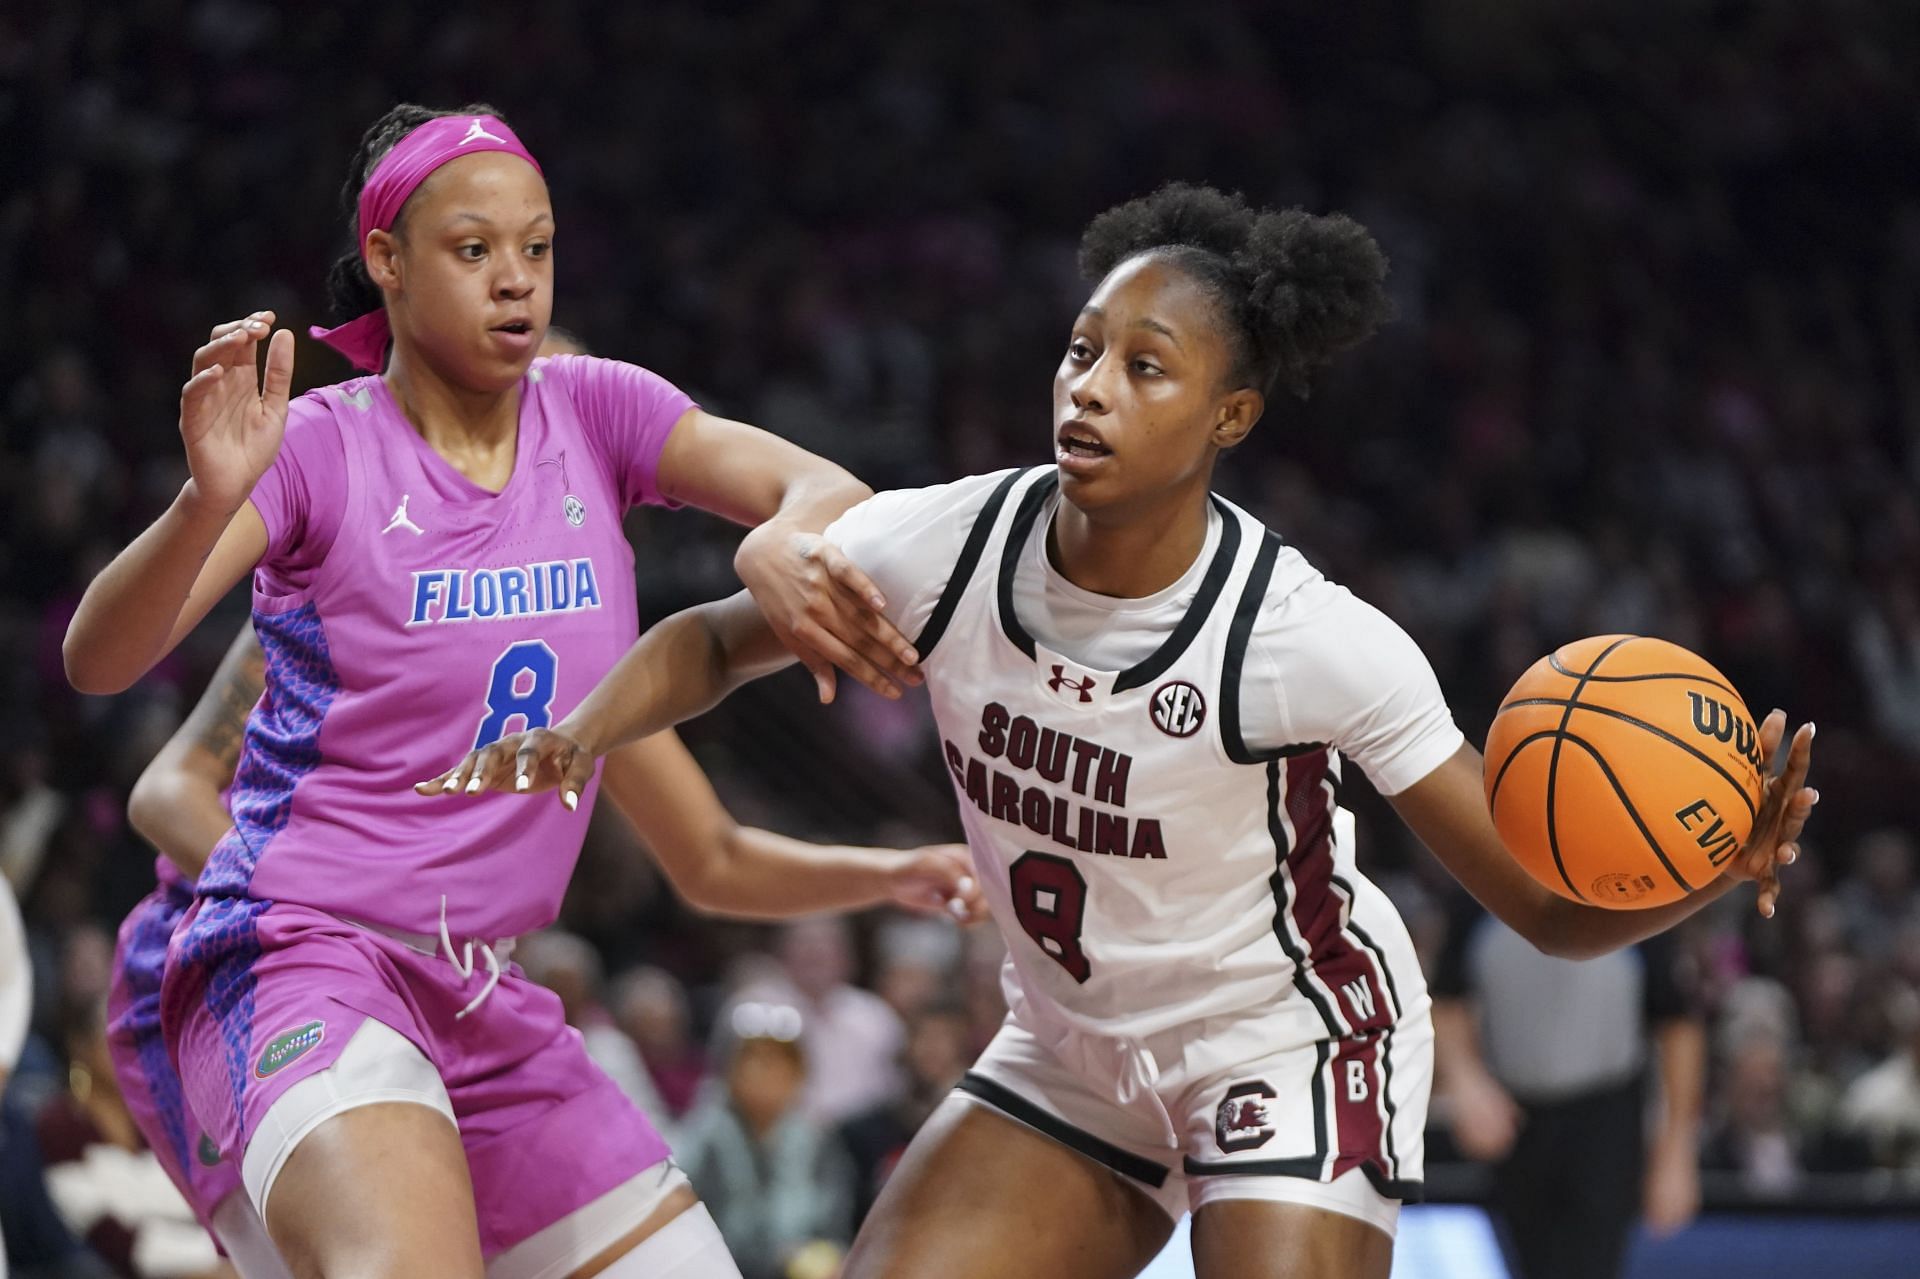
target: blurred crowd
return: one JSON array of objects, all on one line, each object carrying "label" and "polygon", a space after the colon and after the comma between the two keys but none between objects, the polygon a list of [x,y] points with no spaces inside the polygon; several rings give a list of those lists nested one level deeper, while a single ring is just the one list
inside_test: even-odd
[{"label": "blurred crowd", "polygon": [[[1074,243],[1092,213],[1176,176],[1359,217],[1391,255],[1398,319],[1300,403],[1276,402],[1221,486],[1415,635],[1476,742],[1507,684],[1545,650],[1588,633],[1658,634],[1709,656],[1755,708],[1817,720],[1820,811],[1774,921],[1737,896],[1686,924],[1677,950],[1713,1045],[1704,1159],[1758,1196],[1794,1197],[1831,1172],[1920,1179],[1920,368],[1920,198],[1912,181],[1920,31],[1899,4],[1821,0],[1286,6],[1207,0],[1148,11],[1126,4],[650,3],[286,8],[263,0],[147,0],[79,7],[29,0],[0,9],[1,291],[12,318],[0,363],[0,869],[24,903],[37,986],[35,1034],[9,1095],[8,1149],[81,1078],[118,918],[152,882],[123,810],[129,785],[190,704],[243,614],[236,600],[135,691],[111,700],[75,696],[61,677],[58,642],[84,583],[184,479],[172,421],[188,357],[213,322],[268,306],[296,328],[321,321],[324,268],[349,242],[335,195],[360,130],[396,98],[496,104],[544,162],[559,216],[557,319],[601,353],[648,364],[721,412],[785,433],[884,488],[1046,458],[1048,382],[1079,299]],[[842,1241],[917,1122],[997,1024],[996,939],[886,917],[772,929],[696,919],[678,905],[614,816],[598,818],[559,933],[526,948],[606,1065],[663,1117],[751,1275],[786,1263],[807,1240]],[[912,843],[956,833],[923,702],[810,707],[804,681],[773,680],[692,727],[688,737],[742,820],[819,838]],[[635,517],[643,607],[651,615],[727,590],[731,532],[684,512]],[[1457,889],[1359,786],[1363,864],[1394,893],[1428,956],[1440,952]],[[302,341],[298,386],[346,376],[333,354]]]}]

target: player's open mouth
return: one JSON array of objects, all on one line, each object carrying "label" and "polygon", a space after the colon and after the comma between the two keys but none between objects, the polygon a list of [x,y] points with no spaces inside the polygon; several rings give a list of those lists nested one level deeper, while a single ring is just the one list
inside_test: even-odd
[{"label": "player's open mouth", "polygon": [[531,332],[532,328],[530,321],[524,320],[516,320],[494,327],[494,331],[523,335]]},{"label": "player's open mouth", "polygon": [[1057,437],[1057,451],[1062,460],[1069,457],[1088,459],[1109,456],[1113,451],[1091,431],[1076,424],[1069,424],[1061,429]]}]

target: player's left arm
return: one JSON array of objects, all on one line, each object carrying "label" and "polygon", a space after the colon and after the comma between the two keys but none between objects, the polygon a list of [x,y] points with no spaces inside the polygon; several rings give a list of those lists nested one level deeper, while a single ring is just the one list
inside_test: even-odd
[{"label": "player's left arm", "polygon": [[674,887],[689,904],[708,913],[752,919],[776,919],[829,911],[849,911],[890,903],[923,913],[945,914],[971,924],[987,913],[964,845],[946,845],[904,849],[814,844],[738,823],[724,806],[703,770],[675,732],[665,731],[620,748],[606,755],[601,786],[648,847]]},{"label": "player's left arm", "polygon": [[735,570],[781,641],[812,673],[824,702],[832,699],[835,665],[852,672],[877,668],[881,680],[861,678],[878,692],[920,682],[914,647],[883,615],[886,599],[868,575],[820,534],[843,513],[872,496],[871,490],[842,468],[768,432],[691,408],[677,421],[660,454],[655,480],[662,496],[752,527],[735,554]]},{"label": "player's left arm", "polygon": [[[1532,879],[1505,848],[1486,805],[1482,756],[1467,743],[1421,780],[1388,798],[1411,829],[1482,905],[1545,953],[1572,959],[1592,958],[1662,932],[1748,880],[1760,883],[1759,910],[1770,917],[1779,893],[1778,868],[1796,860],[1799,834],[1818,799],[1818,792],[1805,786],[1814,731],[1805,723],[1794,735],[1781,771],[1766,779],[1763,802],[1746,845],[1717,880],[1676,903],[1646,910],[1616,911],[1583,905],[1558,896]],[[1786,714],[1776,709],[1760,726],[1763,756],[1775,758],[1785,732]]]},{"label": "player's left arm", "polygon": [[265,658],[250,623],[236,635],[213,678],[188,716],[136,781],[128,800],[128,819],[135,829],[192,881],[197,878],[214,846],[234,823],[221,794],[233,779],[248,717],[264,689]]}]

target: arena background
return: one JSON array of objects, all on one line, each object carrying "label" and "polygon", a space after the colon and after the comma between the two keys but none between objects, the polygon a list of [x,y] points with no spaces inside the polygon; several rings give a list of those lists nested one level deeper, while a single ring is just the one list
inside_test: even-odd
[{"label": "arena background", "polygon": [[[649,365],[716,410],[786,434],[887,488],[1047,457],[1047,386],[1078,299],[1074,239],[1093,212],[1179,176],[1362,219],[1391,254],[1398,319],[1300,404],[1279,403],[1220,476],[1223,488],[1411,631],[1432,658],[1462,726],[1479,741],[1499,693],[1536,656],[1571,637],[1617,630],[1665,636],[1710,656],[1754,706],[1818,721],[1820,809],[1776,920],[1762,924],[1743,895],[1683,927],[1680,965],[1713,1044],[1704,1152],[1768,1149],[1778,1158],[1708,1160],[1704,1216],[1677,1237],[1637,1244],[1632,1275],[1912,1274],[1920,1235],[1920,915],[1912,843],[1920,804],[1920,239],[1918,26],[1898,1],[1302,4],[741,3],[281,6],[250,0],[132,0],[83,6],[25,2],[0,10],[0,290],[9,338],[0,348],[0,866],[25,904],[35,961],[37,1038],[7,1097],[16,1110],[59,1090],[61,1019],[103,990],[112,927],[150,883],[150,855],[124,823],[127,788],[194,699],[245,610],[237,597],[133,692],[81,698],[62,679],[58,642],[84,583],[184,479],[174,415],[188,357],[213,322],[269,306],[298,328],[322,319],[325,266],[349,243],[335,196],[360,130],[393,101],[497,104],[545,164],[559,218],[557,319],[600,353]],[[817,839],[916,843],[958,835],[924,704],[853,695],[825,711],[794,674],[740,696],[686,733],[741,819]],[[779,973],[777,930],[690,916],[610,814],[598,819],[563,921],[604,969],[612,1014],[644,965],[657,1008],[684,991],[692,1025],[650,1046],[695,1073],[714,1013],[739,986]],[[956,1001],[976,1046],[997,1018],[992,936],[957,939],[876,915],[855,922],[857,978],[907,1013]],[[655,616],[730,589],[731,529],[679,512],[634,520],[643,612]],[[1442,947],[1458,890],[1379,803],[1360,799],[1363,865],[1395,895],[1429,958]],[[1502,1274],[1475,1209],[1410,1213],[1397,1274]],[[1485,1175],[1441,1158],[1431,1188],[1471,1204]],[[302,339],[298,387],[346,376],[335,355]],[[1863,1103],[1861,1078],[1895,1081]]]}]

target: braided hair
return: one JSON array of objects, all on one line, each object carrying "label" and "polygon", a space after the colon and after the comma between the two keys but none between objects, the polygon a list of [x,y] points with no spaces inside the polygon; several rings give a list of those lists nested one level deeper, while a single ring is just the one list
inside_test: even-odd
[{"label": "braided hair", "polygon": [[358,208],[361,191],[381,159],[415,129],[432,120],[449,116],[491,116],[505,120],[499,111],[484,103],[472,103],[455,110],[438,110],[406,102],[392,107],[367,129],[352,160],[340,194],[341,209],[355,243],[330,266],[326,284],[329,307],[337,321],[344,321],[381,308],[385,298],[366,270],[358,240]]}]

